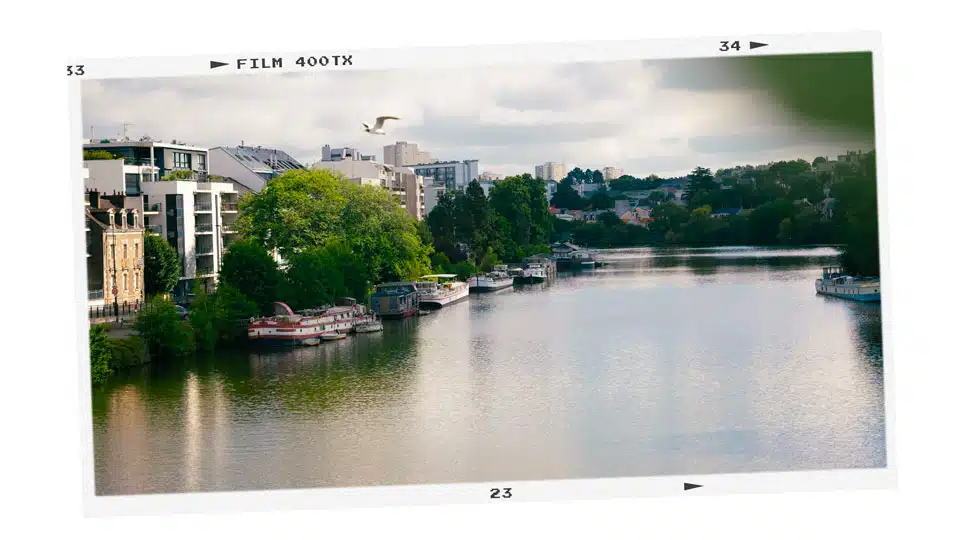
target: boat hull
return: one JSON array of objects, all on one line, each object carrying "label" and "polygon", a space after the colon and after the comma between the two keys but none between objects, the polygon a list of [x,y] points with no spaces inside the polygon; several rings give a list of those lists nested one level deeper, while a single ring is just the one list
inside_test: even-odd
[{"label": "boat hull", "polygon": [[523,284],[537,284],[542,283],[546,281],[546,276],[522,276],[515,278],[516,283]]},{"label": "boat hull", "polygon": [[881,301],[881,297],[879,285],[869,285],[865,286],[842,284],[837,285],[836,284],[822,283],[819,279],[816,285],[817,293],[822,295],[846,299],[861,302],[869,303]]},{"label": "boat hull", "polygon": [[446,298],[422,298],[420,301],[420,306],[424,308],[435,309],[441,308],[464,300],[469,297],[469,290],[465,288],[465,292],[459,295],[452,295]]},{"label": "boat hull", "polygon": [[485,281],[481,280],[479,283],[470,285],[470,292],[484,293],[487,292],[493,292],[505,289],[513,286],[514,284],[515,278],[511,278],[507,280],[493,281]]}]

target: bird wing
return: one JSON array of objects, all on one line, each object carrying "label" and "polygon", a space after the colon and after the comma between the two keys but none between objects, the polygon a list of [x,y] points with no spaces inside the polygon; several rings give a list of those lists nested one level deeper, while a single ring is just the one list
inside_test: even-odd
[{"label": "bird wing", "polygon": [[375,129],[379,129],[383,127],[385,120],[399,120],[399,117],[391,116],[381,116],[376,118]]}]

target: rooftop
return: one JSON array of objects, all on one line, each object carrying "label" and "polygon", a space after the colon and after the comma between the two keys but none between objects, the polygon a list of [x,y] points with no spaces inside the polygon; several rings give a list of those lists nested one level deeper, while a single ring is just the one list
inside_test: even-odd
[{"label": "rooftop", "polygon": [[241,146],[236,147],[222,146],[218,148],[226,152],[235,158],[245,166],[256,172],[270,172],[278,170],[290,170],[307,168],[291,156],[282,150],[259,147]]}]

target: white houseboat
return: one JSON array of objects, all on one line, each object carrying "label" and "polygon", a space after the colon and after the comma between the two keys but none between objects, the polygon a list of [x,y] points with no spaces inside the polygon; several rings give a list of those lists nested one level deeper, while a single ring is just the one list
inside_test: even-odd
[{"label": "white houseboat", "polygon": [[865,278],[857,278],[847,275],[842,268],[830,267],[823,269],[822,277],[816,280],[816,290],[818,294],[843,298],[863,302],[879,302],[881,299],[879,278],[869,277]]},{"label": "white houseboat", "polygon": [[464,299],[469,296],[469,287],[467,283],[456,280],[457,274],[433,274],[420,277],[425,281],[416,282],[419,302],[420,307],[435,308],[440,308]]},{"label": "white houseboat", "polygon": [[506,265],[497,265],[491,272],[475,276],[470,279],[468,283],[470,292],[491,292],[505,289],[514,285],[514,277],[508,273],[508,269]]},{"label": "white houseboat", "polygon": [[275,316],[250,319],[247,337],[252,343],[273,346],[294,346],[315,344],[319,340],[329,339],[331,335],[349,332],[357,324],[371,320],[364,307],[355,303],[320,309],[305,310],[296,314],[287,304],[280,302],[274,302]]}]

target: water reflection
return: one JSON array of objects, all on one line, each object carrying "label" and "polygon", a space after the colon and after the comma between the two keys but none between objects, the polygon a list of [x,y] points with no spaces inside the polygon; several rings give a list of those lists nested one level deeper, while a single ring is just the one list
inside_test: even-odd
[{"label": "water reflection", "polygon": [[93,396],[98,494],[113,494],[708,473],[884,466],[882,336],[879,307],[820,297],[812,293],[819,267],[836,262],[836,252],[827,248],[792,250],[728,248],[712,250],[614,250],[603,255],[610,265],[586,272],[565,273],[558,280],[470,298],[428,317],[386,322],[383,332],[291,351],[219,351],[214,355],[125,373]]}]

